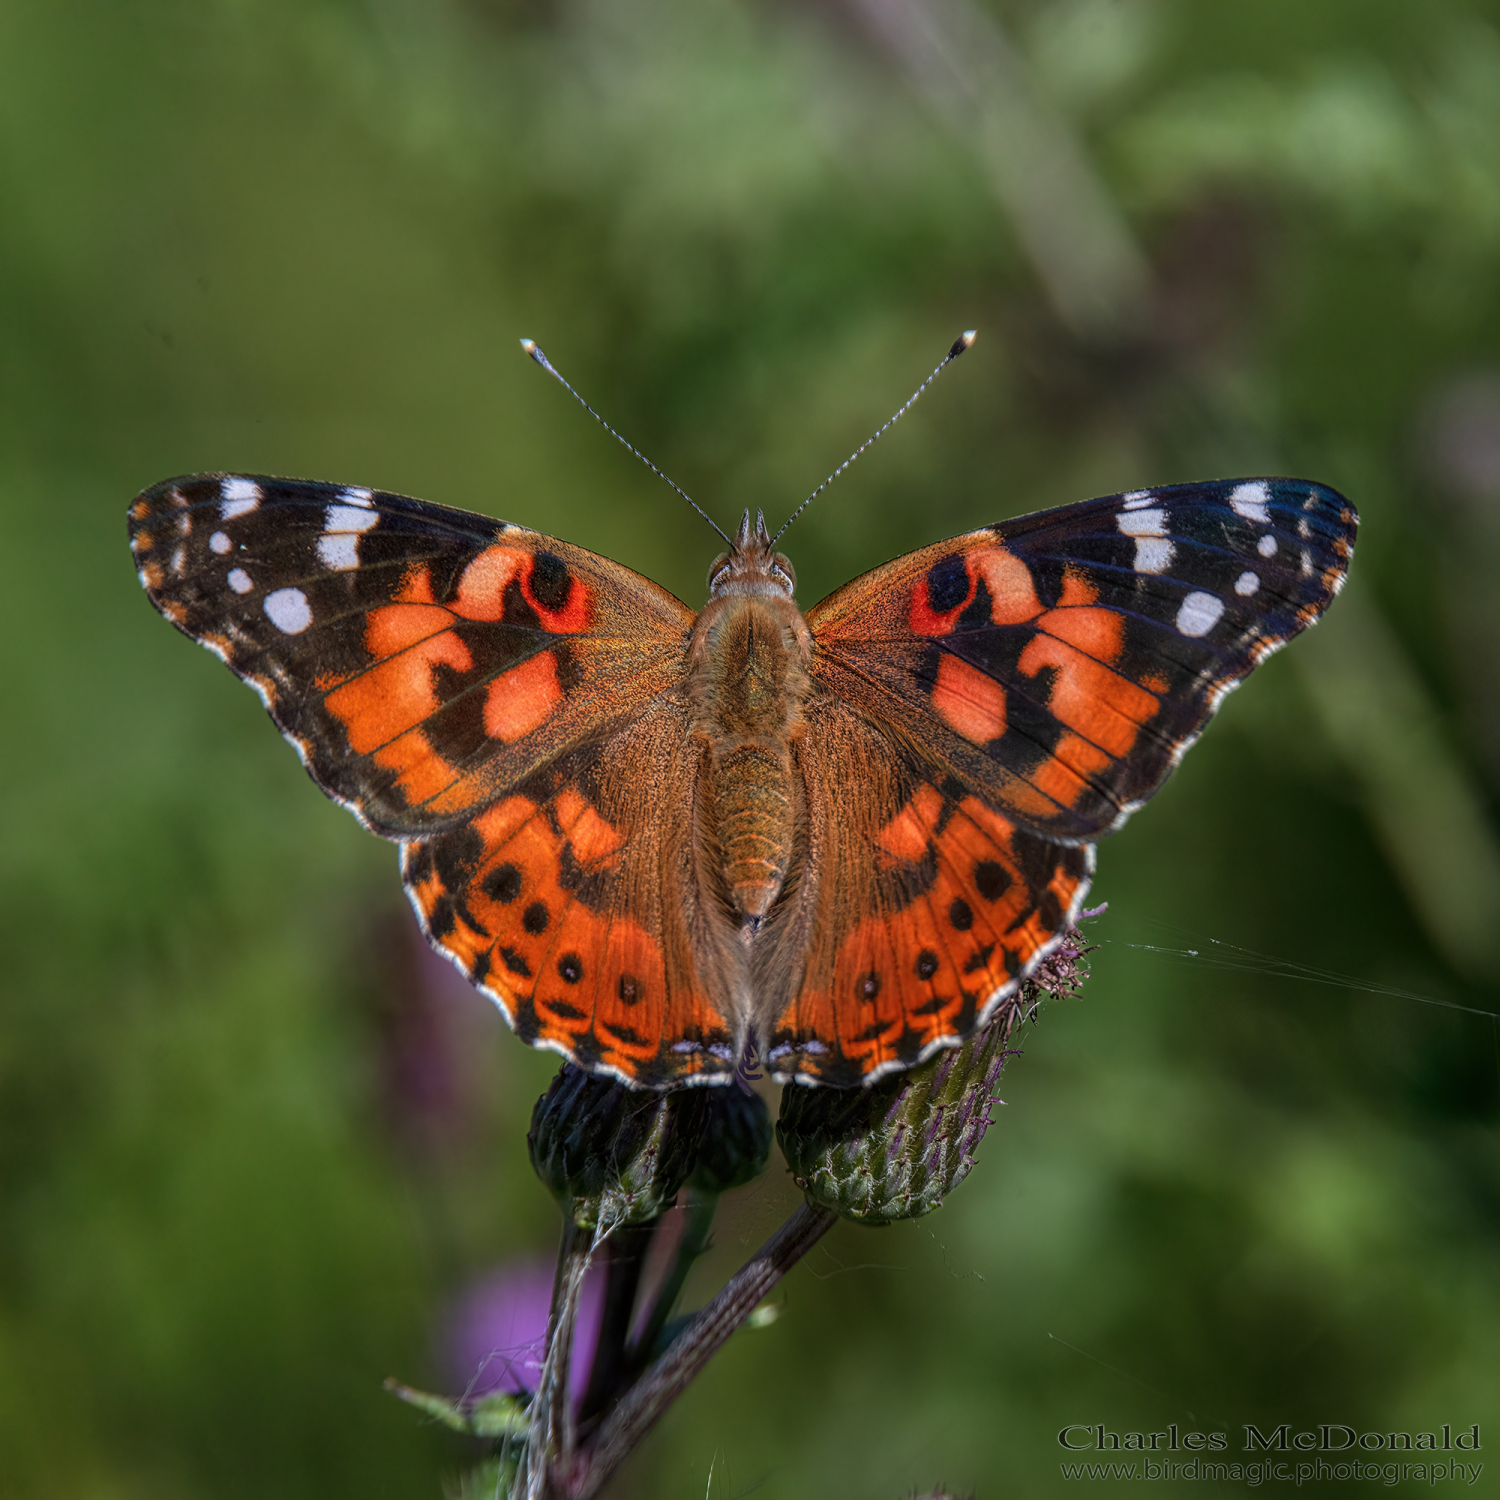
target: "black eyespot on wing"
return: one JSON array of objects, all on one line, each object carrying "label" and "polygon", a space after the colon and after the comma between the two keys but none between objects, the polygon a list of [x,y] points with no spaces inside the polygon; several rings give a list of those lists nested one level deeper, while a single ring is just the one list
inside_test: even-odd
[{"label": "black eyespot on wing", "polygon": [[575,953],[570,952],[561,957],[558,964],[558,973],[563,980],[570,984],[578,984],[583,977],[584,970],[581,958]]},{"label": "black eyespot on wing", "polygon": [[955,898],[949,909],[949,919],[952,926],[959,931],[967,931],[972,927],[974,919],[972,910],[966,901],[961,898]]},{"label": "black eyespot on wing", "polygon": [[531,592],[536,601],[548,610],[557,611],[565,606],[574,584],[574,579],[562,559],[547,551],[540,551],[534,557],[530,582]]},{"label": "black eyespot on wing", "polygon": [[969,594],[970,582],[963,556],[955,553],[941,559],[930,568],[927,577],[930,608],[936,613],[942,614],[956,608],[963,603]]},{"label": "black eyespot on wing", "polygon": [[522,924],[525,931],[534,936],[543,933],[549,924],[550,917],[547,906],[543,902],[537,901],[528,906],[523,915]]},{"label": "black eyespot on wing", "polygon": [[866,1002],[874,1001],[879,995],[881,988],[881,980],[878,974],[872,971],[860,976],[856,981],[855,987],[858,998]]},{"label": "black eyespot on wing", "polygon": [[522,889],[522,875],[518,867],[510,863],[504,863],[489,872],[481,883],[482,892],[494,901],[504,904],[509,904],[515,901]]},{"label": "black eyespot on wing", "polygon": [[980,861],[974,869],[975,886],[981,896],[987,901],[994,902],[1004,895],[1012,883],[1012,876],[996,861]]}]

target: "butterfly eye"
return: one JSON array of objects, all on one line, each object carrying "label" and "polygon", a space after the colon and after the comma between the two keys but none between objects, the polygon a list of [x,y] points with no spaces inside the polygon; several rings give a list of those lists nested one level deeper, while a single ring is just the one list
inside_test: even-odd
[{"label": "butterfly eye", "polygon": [[785,584],[789,595],[795,593],[796,585],[796,576],[792,565],[787,557],[781,554],[777,554],[772,559],[771,568],[772,574]]},{"label": "butterfly eye", "polygon": [[709,568],[707,581],[710,592],[717,587],[729,571],[730,558],[728,554],[721,554]]}]

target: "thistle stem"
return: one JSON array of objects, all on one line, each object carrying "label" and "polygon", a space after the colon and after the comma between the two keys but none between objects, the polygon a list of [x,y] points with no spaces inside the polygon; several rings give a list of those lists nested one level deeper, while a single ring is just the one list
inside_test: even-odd
[{"label": "thistle stem", "polygon": [[670,1271],[657,1292],[649,1313],[635,1342],[633,1353],[638,1368],[652,1357],[663,1329],[680,1296],[693,1264],[708,1248],[710,1233],[718,1202],[718,1194],[694,1195],[685,1210],[685,1222],[681,1240],[676,1250]]},{"label": "thistle stem", "polygon": [[607,1259],[603,1310],[589,1382],[579,1412],[579,1420],[585,1431],[611,1401],[631,1371],[624,1351],[646,1256],[652,1238],[661,1223],[659,1219],[640,1225],[621,1226],[606,1240],[603,1248]]}]

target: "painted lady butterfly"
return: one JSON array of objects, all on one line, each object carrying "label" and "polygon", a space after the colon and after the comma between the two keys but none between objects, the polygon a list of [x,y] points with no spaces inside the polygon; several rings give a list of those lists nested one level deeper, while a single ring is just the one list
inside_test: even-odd
[{"label": "painted lady butterfly", "polygon": [[1325,609],[1345,579],[1358,521],[1353,506],[1328,487],[1289,478],[1207,482],[1113,496],[984,527],[867,572],[803,615],[793,601],[794,572],[757,516],[714,564],[702,614],[610,559],[514,525],[369,489],[268,478],[200,474],[155,485],[130,506],[130,543],[152,604],[253,686],[320,786],[375,832],[400,843],[403,880],[429,939],[499,1005],[522,1039],[639,1087],[726,1082],[754,1047],[778,1080],[853,1085],[911,1065],[973,1032],[1051,949],[1083,904],[1098,838],[1114,830],[1159,787],[1230,689]]}]

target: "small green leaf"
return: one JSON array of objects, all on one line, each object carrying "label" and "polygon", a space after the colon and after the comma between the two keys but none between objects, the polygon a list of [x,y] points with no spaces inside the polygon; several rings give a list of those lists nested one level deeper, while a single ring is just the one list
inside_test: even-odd
[{"label": "small green leaf", "polygon": [[529,1421],[529,1397],[507,1392],[494,1392],[474,1398],[453,1398],[429,1393],[404,1385],[392,1378],[385,1381],[385,1388],[400,1399],[422,1411],[452,1430],[481,1438],[523,1437]]}]

